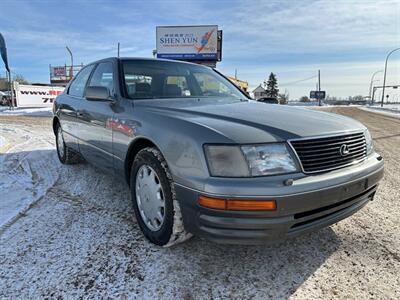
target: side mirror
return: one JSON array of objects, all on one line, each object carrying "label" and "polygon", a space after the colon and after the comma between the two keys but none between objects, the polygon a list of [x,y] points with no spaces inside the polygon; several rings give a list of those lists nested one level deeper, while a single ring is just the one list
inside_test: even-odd
[{"label": "side mirror", "polygon": [[90,86],[86,88],[85,98],[88,100],[93,101],[109,101],[113,100],[110,98],[110,92],[108,88],[107,87],[99,86]]}]

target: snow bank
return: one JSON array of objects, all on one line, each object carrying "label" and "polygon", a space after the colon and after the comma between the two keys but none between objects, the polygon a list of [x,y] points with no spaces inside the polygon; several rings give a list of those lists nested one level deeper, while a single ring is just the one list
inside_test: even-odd
[{"label": "snow bank", "polygon": [[376,105],[364,107],[361,107],[361,109],[373,112],[398,118],[400,118],[400,104],[384,104],[384,105],[382,108],[380,105]]},{"label": "snow bank", "polygon": [[9,109],[9,107],[0,107],[0,115],[5,115],[20,116],[24,115],[25,116],[49,116],[49,118],[52,114],[52,109],[51,107],[45,108],[15,108],[12,110]]},{"label": "snow bank", "polygon": [[380,110],[384,110],[393,112],[400,113],[400,103],[398,104],[384,104],[382,108],[379,104],[371,106],[368,106],[368,108],[373,109]]},{"label": "snow bank", "polygon": [[51,134],[41,134],[37,130],[32,131],[16,127],[10,128],[0,128],[0,189],[2,193],[0,204],[0,230],[22,215],[46,193],[49,188],[53,186],[58,178],[60,165],[58,161]]},{"label": "snow bank", "polygon": [[318,101],[307,102],[293,101],[289,101],[287,105],[292,106],[317,106],[319,105]]},{"label": "snow bank", "polygon": [[5,138],[0,135],[0,153],[2,149],[8,144]]}]

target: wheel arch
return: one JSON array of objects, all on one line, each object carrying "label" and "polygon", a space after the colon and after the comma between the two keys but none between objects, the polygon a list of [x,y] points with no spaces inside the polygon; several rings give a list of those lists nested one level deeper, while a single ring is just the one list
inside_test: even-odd
[{"label": "wheel arch", "polygon": [[134,160],[139,151],[140,151],[145,148],[149,147],[153,147],[160,151],[162,153],[159,147],[151,140],[146,137],[139,137],[134,140],[133,140],[129,146],[124,164],[125,178],[129,186],[130,184],[130,178],[131,168]]}]

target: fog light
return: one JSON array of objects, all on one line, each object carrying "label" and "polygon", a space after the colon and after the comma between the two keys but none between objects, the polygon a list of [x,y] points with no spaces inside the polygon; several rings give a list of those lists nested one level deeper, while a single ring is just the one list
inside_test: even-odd
[{"label": "fog light", "polygon": [[276,211],[276,200],[258,200],[236,199],[228,199],[214,198],[203,196],[199,196],[198,202],[200,206],[213,209],[224,210],[247,211]]}]

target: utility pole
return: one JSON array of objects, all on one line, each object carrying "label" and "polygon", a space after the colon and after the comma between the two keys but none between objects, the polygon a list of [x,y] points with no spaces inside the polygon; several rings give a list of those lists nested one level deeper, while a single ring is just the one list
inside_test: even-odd
[{"label": "utility pole", "polygon": [[320,70],[318,70],[318,87],[319,97],[318,95],[319,106],[321,106],[321,102],[320,93],[321,89],[320,76]]},{"label": "utility pole", "polygon": [[387,57],[386,58],[384,71],[384,75],[383,88],[381,102],[381,107],[383,107],[384,98],[385,94],[386,75],[387,68],[387,64],[389,56],[394,52],[400,50],[400,48],[397,48],[388,53]]},{"label": "utility pole", "polygon": [[120,56],[120,44],[118,41],[118,46],[117,55],[118,59]]}]

